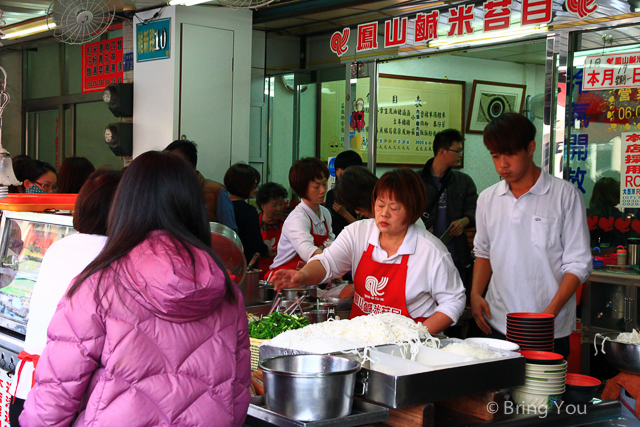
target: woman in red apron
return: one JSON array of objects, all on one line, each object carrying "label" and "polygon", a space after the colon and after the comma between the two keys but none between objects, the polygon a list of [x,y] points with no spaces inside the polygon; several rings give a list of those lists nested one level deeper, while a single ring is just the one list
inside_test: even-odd
[{"label": "woman in red apron", "polygon": [[288,197],[288,191],[281,185],[274,182],[269,182],[262,185],[258,190],[256,197],[256,202],[261,211],[259,218],[261,235],[264,242],[274,256],[270,257],[262,257],[259,263],[260,275],[260,279],[264,278],[269,269],[277,252],[277,246],[282,232],[283,220],[282,216],[284,207],[284,199]]},{"label": "woman in red apron", "polygon": [[456,321],[462,313],[465,303],[465,291],[459,275],[445,246],[429,232],[415,225],[425,205],[425,189],[420,177],[413,171],[407,168],[401,168],[383,175],[377,183],[372,194],[374,219],[359,221],[345,228],[334,243],[329,248],[299,271],[280,271],[272,278],[277,290],[290,287],[309,286],[339,276],[350,269],[354,270],[354,298],[351,317],[370,314],[393,313],[402,315],[423,323],[431,333],[439,333]]},{"label": "woman in red apron", "polygon": [[308,157],[299,160],[292,165],[289,174],[290,185],[295,192],[302,200],[289,215],[283,224],[281,236],[277,248],[277,253],[266,277],[269,281],[274,272],[282,269],[293,270],[300,269],[313,256],[322,252],[327,242],[333,240],[334,236],[331,232],[331,219],[329,211],[322,205],[327,191],[327,181],[330,174],[325,163],[316,158]]}]

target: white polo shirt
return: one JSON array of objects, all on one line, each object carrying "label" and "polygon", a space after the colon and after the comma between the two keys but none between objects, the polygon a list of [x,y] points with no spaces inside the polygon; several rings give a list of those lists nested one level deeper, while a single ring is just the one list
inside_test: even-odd
[{"label": "white polo shirt", "polygon": [[451,318],[455,324],[464,310],[466,300],[464,287],[450,255],[443,243],[424,228],[420,228],[413,224],[409,226],[403,242],[396,254],[390,257],[380,246],[379,240],[380,232],[373,218],[355,222],[344,228],[332,245],[311,259],[320,261],[327,272],[324,281],[341,276],[351,270],[355,273],[362,256],[371,243],[374,247],[372,254],[373,261],[388,264],[400,264],[403,255],[409,255],[405,295],[409,314],[414,318],[431,316],[436,312],[441,312]]},{"label": "white polo shirt", "polygon": [[[526,193],[516,199],[506,182],[502,181],[483,191],[478,200],[476,215],[477,231],[474,242],[475,257],[490,260],[493,273],[489,283],[486,298],[493,318],[486,321],[497,331],[506,334],[506,314],[513,312],[541,312],[546,308],[558,291],[561,280],[566,273],[573,273],[582,283],[587,279],[592,269],[590,243],[584,202],[579,192],[571,183],[554,177],[542,171],[535,185]],[[555,338],[567,337],[576,327],[576,302],[574,294],[556,318]]]},{"label": "white polo shirt", "polygon": [[308,206],[303,202],[299,203],[286,219],[283,224],[281,236],[278,244],[276,257],[270,267],[272,269],[280,266],[291,260],[298,254],[305,263],[312,257],[314,252],[318,249],[313,243],[312,228],[314,234],[322,235],[326,235],[327,231],[324,222],[326,219],[326,224],[329,230],[329,239],[334,241],[335,237],[331,230],[332,222],[330,213],[324,206],[320,205],[320,217]]}]

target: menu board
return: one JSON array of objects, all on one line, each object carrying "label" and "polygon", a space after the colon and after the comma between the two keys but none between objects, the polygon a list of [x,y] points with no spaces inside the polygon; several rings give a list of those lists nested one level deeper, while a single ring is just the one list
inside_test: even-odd
[{"label": "menu board", "polygon": [[58,240],[76,231],[71,227],[19,220],[7,219],[2,248],[0,268],[0,326],[25,334],[27,321],[29,317],[30,301],[34,286],[38,276],[43,257],[50,246]]},{"label": "menu board", "polygon": [[422,165],[433,156],[433,138],[440,131],[451,128],[463,131],[464,115],[464,98],[465,82],[381,74],[379,80],[377,126],[377,162],[383,164],[399,164]]}]

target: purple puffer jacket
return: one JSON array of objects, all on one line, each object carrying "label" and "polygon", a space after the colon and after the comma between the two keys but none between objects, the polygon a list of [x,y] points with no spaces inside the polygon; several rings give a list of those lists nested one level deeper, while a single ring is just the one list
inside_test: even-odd
[{"label": "purple puffer jacket", "polygon": [[[20,421],[21,427],[44,426],[69,426],[76,412],[80,413],[73,426],[113,427],[156,426],[242,426],[249,403],[250,357],[247,321],[242,296],[236,287],[237,303],[231,304],[224,299],[225,287],[222,273],[206,252],[193,248],[195,269],[186,250],[164,232],[156,231],[100,277],[100,273],[94,274],[80,287],[70,300],[65,297],[60,303],[48,329],[48,343],[37,366],[35,377],[36,385],[29,393]],[[102,298],[100,302],[95,293],[99,279]]]}]

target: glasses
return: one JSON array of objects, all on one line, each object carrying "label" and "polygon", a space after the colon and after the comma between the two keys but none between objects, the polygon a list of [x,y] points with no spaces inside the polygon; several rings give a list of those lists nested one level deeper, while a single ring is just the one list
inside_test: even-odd
[{"label": "glasses", "polygon": [[36,184],[42,189],[45,191],[50,192],[56,192],[58,188],[56,183],[53,186],[49,184],[43,184],[36,181],[34,181],[34,184]]},{"label": "glasses", "polygon": [[447,149],[445,150],[450,151],[456,153],[458,155],[462,155],[464,150],[463,149],[455,150],[451,149]]}]

